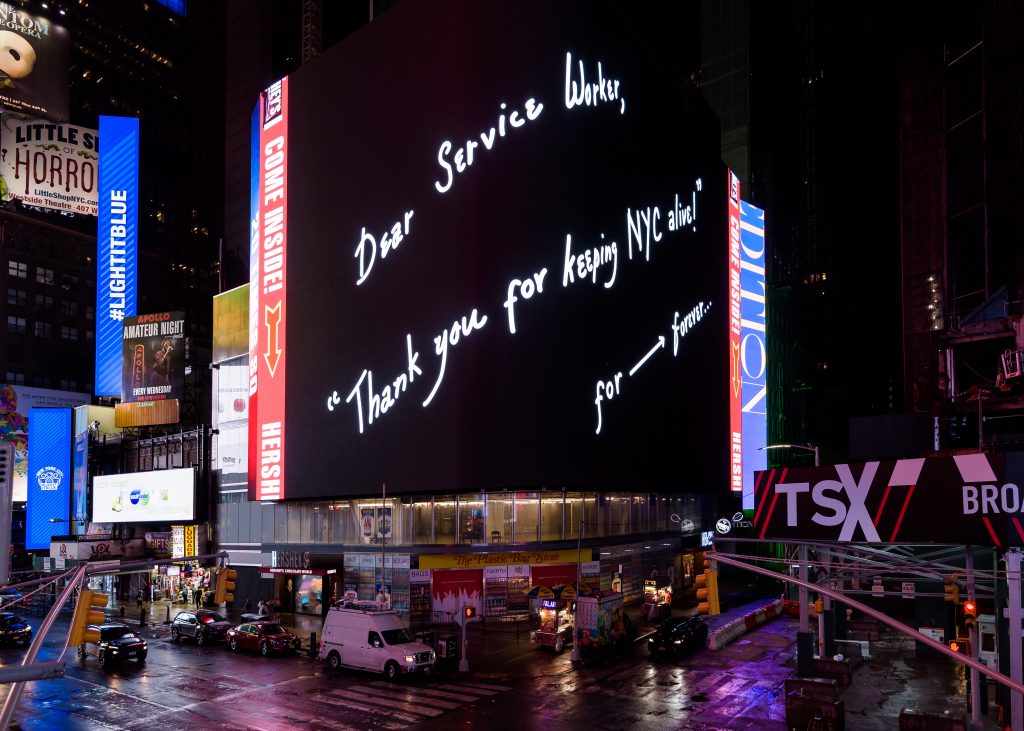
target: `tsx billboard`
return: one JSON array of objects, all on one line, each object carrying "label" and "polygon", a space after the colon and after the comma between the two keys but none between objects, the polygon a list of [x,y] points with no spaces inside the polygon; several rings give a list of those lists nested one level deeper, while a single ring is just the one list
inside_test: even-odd
[{"label": "tsx billboard", "polygon": [[780,468],[756,473],[756,509],[752,526],[757,537],[765,539],[882,543],[905,542],[930,542],[997,546],[1024,546],[1024,452],[992,454],[974,454],[833,465],[811,468]]},{"label": "tsx billboard", "polygon": [[737,458],[740,408],[738,236],[726,227],[730,201],[738,210],[740,191],[719,160],[718,122],[698,94],[681,93],[636,47],[625,19],[582,3],[472,3],[404,3],[264,93],[254,115],[250,299],[250,490],[254,500],[321,496],[438,489],[627,488],[723,491],[741,484]]}]

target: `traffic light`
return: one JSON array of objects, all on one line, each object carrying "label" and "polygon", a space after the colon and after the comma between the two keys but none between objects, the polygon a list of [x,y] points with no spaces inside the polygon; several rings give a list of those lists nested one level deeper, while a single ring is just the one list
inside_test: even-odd
[{"label": "traffic light", "polygon": [[974,600],[969,598],[963,602],[964,618],[965,627],[969,630],[976,628],[977,620],[977,606]]},{"label": "traffic light", "polygon": [[69,636],[69,646],[79,646],[87,642],[97,643],[100,639],[100,632],[86,629],[87,625],[103,625],[105,621],[105,616],[102,610],[108,603],[108,595],[97,593],[84,589],[80,594],[75,610]]},{"label": "traffic light", "polygon": [[709,568],[711,562],[705,561],[706,570],[695,578],[695,583],[698,588],[696,593],[698,601],[697,612],[701,614],[715,615],[720,614],[720,609],[717,576],[717,571]]},{"label": "traffic light", "polygon": [[948,580],[944,582],[944,599],[955,604],[959,604],[959,585],[954,581]]},{"label": "traffic light", "polygon": [[814,608],[815,612],[819,613],[819,614],[823,612],[824,608],[824,604],[822,599],[817,599],[814,603]]},{"label": "traffic light", "polygon": [[235,588],[236,571],[226,567],[223,567],[216,570],[216,581],[214,601],[215,606],[228,602],[233,602],[234,599],[233,592]]},{"label": "traffic light", "polygon": [[465,606],[464,609],[464,617],[467,619],[471,619],[476,617],[476,606]]}]

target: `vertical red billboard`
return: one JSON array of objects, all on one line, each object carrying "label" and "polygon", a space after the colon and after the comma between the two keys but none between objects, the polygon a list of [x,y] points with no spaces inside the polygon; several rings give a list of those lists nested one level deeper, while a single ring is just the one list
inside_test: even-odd
[{"label": "vertical red billboard", "polygon": [[729,297],[729,344],[730,462],[730,491],[741,494],[743,487],[742,403],[741,348],[741,289],[740,276],[741,272],[740,221],[740,181],[730,169],[728,176],[728,217],[729,275],[728,279]]},{"label": "vertical red billboard", "polygon": [[249,493],[252,500],[279,500],[284,498],[286,335],[287,159],[288,131],[287,108],[288,94],[287,79],[282,79],[263,92],[253,117],[254,124],[251,153],[253,175],[251,181],[249,356]]}]

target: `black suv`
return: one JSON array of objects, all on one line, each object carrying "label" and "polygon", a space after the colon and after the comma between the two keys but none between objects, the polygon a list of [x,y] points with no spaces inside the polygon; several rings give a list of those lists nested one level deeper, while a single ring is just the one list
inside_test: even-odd
[{"label": "black suv", "polygon": [[[134,659],[141,663],[145,662],[148,652],[148,643],[130,627],[120,624],[107,624],[102,626],[90,625],[87,629],[97,631],[100,635],[97,658],[103,668],[107,669],[115,662],[125,659]],[[81,659],[85,659],[85,644],[78,647],[78,654]]]},{"label": "black suv", "polygon": [[233,624],[212,610],[183,610],[177,614],[171,625],[171,639],[176,642],[182,637],[189,637],[194,639],[198,645],[224,640],[227,631]]},{"label": "black suv", "polygon": [[648,652],[653,655],[663,653],[675,656],[681,656],[706,646],[708,627],[705,621],[698,614],[687,617],[671,617],[665,620],[651,636],[648,640]]}]

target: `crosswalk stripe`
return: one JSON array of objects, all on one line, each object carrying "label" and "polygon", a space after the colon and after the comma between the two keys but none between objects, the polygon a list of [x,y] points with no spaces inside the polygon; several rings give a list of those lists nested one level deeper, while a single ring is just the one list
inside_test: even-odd
[{"label": "crosswalk stripe", "polygon": [[498,695],[498,691],[477,688],[468,686],[461,684],[445,684],[436,686],[443,689],[450,689],[459,692],[469,692],[478,695],[489,696]]},{"label": "crosswalk stripe", "polygon": [[492,690],[500,692],[506,692],[512,690],[512,686],[504,686],[492,684],[466,681],[460,681],[459,685],[468,686],[474,688],[479,688],[488,690]]},{"label": "crosswalk stripe", "polygon": [[[346,711],[359,712],[373,715],[379,713],[379,709],[373,709],[354,703],[347,699],[339,698],[333,698],[324,694],[313,696],[308,700],[323,703],[329,705],[338,710],[334,712]],[[396,731],[406,728],[408,724],[396,724],[385,721],[383,723],[386,728]],[[367,720],[365,717],[361,719],[359,729],[365,729]],[[416,719],[419,721],[424,719]]]},{"label": "crosswalk stripe", "polygon": [[[339,689],[329,691],[329,695],[350,701],[345,706],[376,714],[382,714],[412,723],[423,720],[415,715],[394,711],[392,703],[385,699],[375,698],[351,691]],[[323,700],[323,694],[319,697]]]},{"label": "crosswalk stripe", "polygon": [[[447,710],[451,710],[461,707],[460,703],[423,696],[419,696],[412,690],[406,690],[404,691],[397,691],[397,697],[400,697],[411,703],[422,704]],[[366,693],[371,693],[385,697],[393,697],[388,695],[386,690],[378,688],[373,688],[366,686],[356,686],[349,689]]]},{"label": "crosswalk stripe", "polygon": [[[346,690],[363,694],[367,701],[379,701],[390,707],[398,707],[403,710],[431,717],[443,714],[445,709],[430,707],[413,702],[407,697],[403,699],[400,694],[394,695],[388,694],[383,690],[368,688],[364,686],[356,686]],[[459,705],[447,704],[450,708],[457,708]]]},{"label": "crosswalk stripe", "polygon": [[[464,693],[456,693],[447,691],[435,690],[432,688],[418,688],[417,692],[424,695],[446,698],[466,702],[474,702],[480,699],[478,696],[469,695]],[[401,687],[381,681],[375,681],[372,685],[393,690]]]}]

